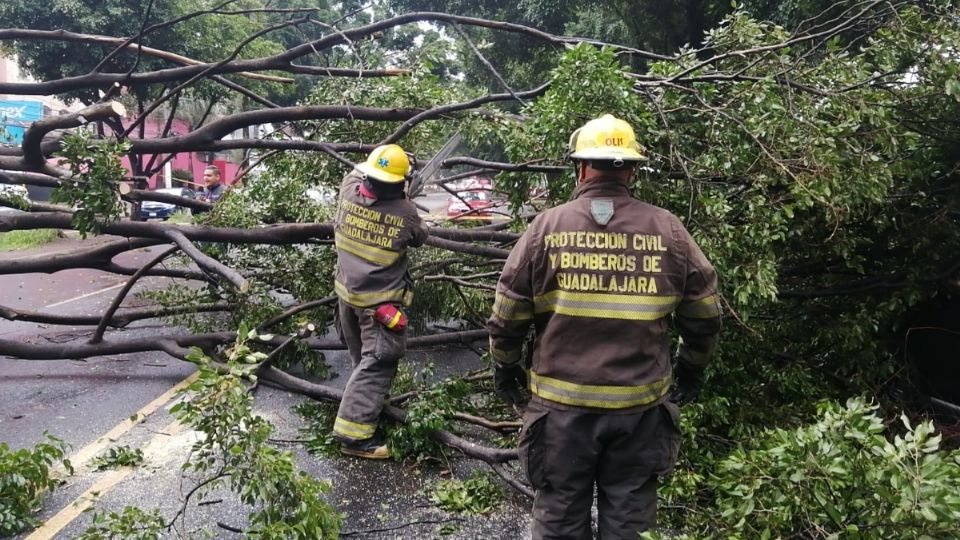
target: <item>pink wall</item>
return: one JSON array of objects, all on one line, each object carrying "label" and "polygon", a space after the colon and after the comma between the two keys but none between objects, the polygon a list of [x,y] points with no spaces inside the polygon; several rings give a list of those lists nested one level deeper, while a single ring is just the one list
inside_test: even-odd
[{"label": "pink wall", "polygon": [[[193,182],[202,184],[202,173],[208,164],[200,158],[210,154],[194,152],[177,153],[171,162],[172,169],[190,170],[193,174]],[[233,183],[234,178],[240,169],[239,164],[228,162],[225,156],[216,153],[212,164],[218,167],[221,172],[222,183],[229,185]],[[151,118],[145,122],[145,138],[158,137],[162,132],[165,121]],[[190,131],[190,127],[187,123],[180,120],[175,120],[171,128],[173,134],[185,134]],[[148,183],[149,189],[156,189],[164,185],[162,172],[151,177]],[[124,156],[123,163],[127,170],[131,170],[129,159]],[[148,154],[142,156],[142,163],[146,164],[152,156]],[[157,158],[157,163],[168,155],[164,154]],[[139,137],[139,130],[135,133],[135,137]],[[191,186],[198,189],[198,186]]]}]

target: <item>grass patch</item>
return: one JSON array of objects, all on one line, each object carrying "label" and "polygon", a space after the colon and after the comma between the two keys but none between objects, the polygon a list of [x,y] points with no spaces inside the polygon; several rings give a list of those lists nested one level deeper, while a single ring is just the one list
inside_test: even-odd
[{"label": "grass patch", "polygon": [[31,248],[52,242],[56,240],[60,237],[60,231],[55,229],[37,229],[35,230],[22,230],[0,233],[0,251],[8,251]]},{"label": "grass patch", "polygon": [[173,224],[193,224],[193,218],[192,213],[186,210],[181,209],[172,214],[167,221]]}]

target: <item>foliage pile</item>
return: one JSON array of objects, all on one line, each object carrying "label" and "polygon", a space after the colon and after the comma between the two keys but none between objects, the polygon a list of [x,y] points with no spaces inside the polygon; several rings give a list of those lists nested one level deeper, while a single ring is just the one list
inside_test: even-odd
[{"label": "foliage pile", "polygon": [[429,436],[436,430],[450,430],[452,426],[452,414],[456,411],[468,410],[466,399],[471,393],[471,384],[459,379],[446,379],[425,390],[419,392],[405,407],[407,414],[406,421],[390,432],[390,448],[397,458],[414,457],[418,460],[443,455],[444,447]]},{"label": "foliage pile", "polygon": [[[902,426],[887,427],[877,412],[878,407],[859,398],[849,400],[844,408],[835,404],[822,404],[817,422],[793,430],[773,429],[721,459],[710,478],[691,478],[691,473],[680,473],[680,482],[672,482],[663,494],[669,507],[697,499],[697,491],[714,494],[708,503],[686,507],[686,515],[667,513],[669,524],[687,532],[690,539],[801,537],[815,539],[846,538],[877,540],[890,538],[925,539],[953,537],[960,512],[960,450],[941,451],[941,438],[928,420],[913,426],[905,416],[901,417]],[[646,538],[661,538],[654,533]]]},{"label": "foliage pile", "polygon": [[130,467],[139,465],[144,461],[144,456],[141,449],[132,449],[127,445],[123,445],[110,448],[103,454],[95,458],[92,463],[97,471],[122,467]]},{"label": "foliage pile", "polygon": [[124,507],[120,512],[95,512],[92,517],[92,525],[76,538],[76,540],[101,540],[105,539],[114,540],[158,540],[163,537],[163,532],[166,528],[164,519],[159,510],[155,509],[147,511],[136,507]]},{"label": "foliage pile", "polygon": [[247,537],[265,539],[318,539],[337,538],[342,517],[323,497],[330,489],[329,482],[316,479],[305,473],[296,471],[294,456],[270,446],[268,442],[274,428],[270,423],[252,412],[253,399],[246,381],[256,382],[255,370],[267,355],[255,351],[251,345],[261,338],[255,331],[241,328],[236,344],[229,350],[226,365],[218,366],[197,350],[191,354],[191,360],[199,365],[200,376],[185,390],[190,396],[170,409],[180,421],[203,435],[193,446],[190,461],[183,466],[184,473],[196,477],[197,481],[177,515],[167,522],[152,518],[144,522],[145,512],[129,507],[119,513],[95,514],[94,525],[84,533],[90,538],[110,531],[136,529],[147,538],[158,537],[180,519],[186,522],[186,507],[193,495],[200,499],[219,486],[229,487],[243,503],[253,508],[248,516],[249,522],[244,532]]},{"label": "foliage pile", "polygon": [[[958,70],[951,54],[960,35],[955,13],[905,7],[888,26],[851,44],[838,37],[817,50],[802,43],[778,47],[792,38],[784,29],[737,12],[705,38],[721,61],[705,65],[691,52],[681,52],[680,62],[653,62],[648,73],[661,78],[688,76],[697,83],[681,86],[644,86],[644,78],[627,77],[613,51],[580,46],[568,51],[554,72],[551,90],[528,109],[529,118],[506,144],[513,162],[531,155],[552,155],[561,164],[567,135],[584,120],[612,110],[632,122],[651,159],[633,189],[638,198],[670,209],[684,221],[720,272],[723,301],[730,316],[721,351],[709,371],[709,384],[701,402],[685,410],[687,432],[682,465],[670,488],[675,507],[697,512],[666,512],[672,525],[703,531],[719,525],[707,517],[718,506],[737,518],[723,521],[721,531],[747,531],[776,536],[836,525],[829,530],[879,530],[887,518],[897,518],[885,501],[870,514],[851,499],[779,498],[757,486],[729,485],[737,455],[717,464],[742,442],[757,438],[768,425],[789,428],[812,420],[817,401],[876,391],[905,368],[896,355],[902,324],[911,309],[929,299],[952,294],[949,278],[957,269],[960,238],[956,233],[956,146],[940,126],[960,110],[953,92]],[[932,524],[918,509],[940,518],[954,511],[940,491],[911,490],[918,506],[910,514],[919,538]],[[862,471],[830,470],[830,456],[803,455],[804,460],[823,463],[821,492],[830,492],[829,477],[870,490],[881,480]],[[839,446],[840,459],[867,469],[884,467],[890,456]],[[936,445],[918,445],[939,468],[945,486],[955,486],[953,456],[933,454]],[[521,204],[534,178],[513,173],[508,178],[513,203]],[[575,180],[568,176],[551,184],[550,199],[560,202],[570,194]],[[731,502],[754,491],[766,500],[757,512]],[[731,50],[771,48],[758,58],[724,57]],[[831,417],[830,424],[859,421],[854,411]],[[750,454],[743,460],[772,459],[779,450]],[[930,427],[923,425],[911,439],[927,441]],[[799,457],[777,470],[797,472]],[[809,436],[803,430],[794,435],[798,446]],[[789,85],[783,79],[785,66],[791,66]],[[821,422],[805,429],[827,429]],[[836,510],[811,511],[833,504]]]},{"label": "foliage pile", "polygon": [[476,470],[470,477],[464,480],[452,479],[440,480],[435,487],[430,497],[431,502],[443,510],[453,512],[463,512],[475,514],[486,514],[496,509],[500,504],[504,495],[502,489],[490,476]]},{"label": "foliage pile", "polygon": [[304,425],[299,428],[300,435],[306,438],[306,447],[310,454],[330,457],[339,455],[340,444],[333,436],[332,427],[334,423],[337,411],[337,405],[333,403],[317,402],[304,402],[294,407],[294,411],[305,421]]}]

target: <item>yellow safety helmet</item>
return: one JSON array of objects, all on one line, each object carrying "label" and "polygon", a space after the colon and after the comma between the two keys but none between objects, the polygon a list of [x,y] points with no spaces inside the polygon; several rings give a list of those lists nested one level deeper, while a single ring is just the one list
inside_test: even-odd
[{"label": "yellow safety helmet", "polygon": [[369,154],[365,162],[356,165],[355,169],[373,179],[387,183],[398,183],[403,182],[410,171],[410,160],[402,148],[396,144],[380,145]]},{"label": "yellow safety helmet", "polygon": [[635,134],[632,128],[628,123],[609,114],[605,114],[599,118],[589,121],[571,135],[569,143],[570,157],[577,160],[595,161],[633,162],[645,160],[641,147],[636,140]]}]

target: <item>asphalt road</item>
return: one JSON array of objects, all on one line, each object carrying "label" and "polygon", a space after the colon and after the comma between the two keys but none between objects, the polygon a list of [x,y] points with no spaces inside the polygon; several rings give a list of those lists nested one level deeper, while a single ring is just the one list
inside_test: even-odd
[{"label": "asphalt road", "polygon": [[449,196],[446,192],[441,192],[434,191],[414,200],[421,208],[421,212],[425,209],[429,211],[425,213],[424,218],[430,220],[440,220],[446,218],[447,208]]},{"label": "asphalt road", "polygon": [[[83,360],[37,361],[3,359],[3,369],[0,375],[0,438],[14,448],[29,447],[43,440],[45,430],[63,439],[76,448],[80,448],[117,423],[117,418],[124,418],[136,411],[147,396],[159,394],[193,371],[192,367],[160,353],[143,353],[114,357]],[[93,270],[71,270],[52,274],[0,275],[0,305],[66,315],[92,315],[101,313],[125,282],[125,278]],[[0,319],[0,338],[35,343],[47,342],[62,343],[85,338],[92,328],[50,326]],[[149,250],[141,250],[118,258],[123,264],[137,264],[152,256]],[[57,250],[69,249],[77,244],[77,240],[62,240],[40,252],[49,254]],[[131,334],[153,331],[150,327],[122,331]],[[8,252],[0,257],[24,256],[24,252]],[[142,286],[156,286],[156,281],[146,279]],[[129,297],[125,305],[137,303],[137,298]]]},{"label": "asphalt road", "polygon": [[[193,366],[156,352],[79,360],[35,361],[15,360],[0,356],[0,439],[14,448],[33,447],[48,432],[70,443],[76,473],[48,497],[39,516],[48,525],[17,538],[72,538],[89,526],[91,515],[82,510],[117,511],[128,505],[160,509],[168,518],[176,512],[189,483],[179,471],[197,434],[181,428],[167,412],[177,399],[173,390],[193,372]],[[308,455],[300,443],[277,443],[296,454],[299,468],[333,483],[329,501],[345,515],[343,531],[353,538],[440,538],[442,526],[452,528],[442,538],[528,538],[528,500],[505,489],[508,495],[499,509],[487,516],[455,515],[437,509],[429,501],[429,492],[447,467],[454,478],[467,478],[475,468],[489,469],[479,462],[454,457],[441,468],[394,462],[370,462],[347,457],[325,458]],[[125,278],[88,270],[72,270],[49,275],[40,274],[0,276],[0,305],[66,314],[97,314],[112,300]],[[205,498],[215,504],[191,505],[181,526],[184,531],[210,530],[217,539],[241,537],[216,526],[217,522],[243,528],[248,510],[231,494],[217,492]],[[266,387],[258,391],[255,411],[276,425],[276,440],[294,441],[299,439],[300,418],[290,410],[304,398]],[[52,327],[0,319],[0,337],[8,339],[61,342],[86,338],[91,327]],[[418,371],[431,362],[439,375],[479,367],[477,356],[465,350],[439,350],[410,353],[406,360]],[[118,444],[143,449],[147,459],[142,466],[131,469],[97,472],[89,465],[89,459]],[[129,336],[170,331],[147,321],[121,331]],[[155,255],[149,248],[122,255],[117,261],[132,266]],[[349,360],[344,352],[326,355],[335,372],[348,374]],[[75,248],[77,240],[63,240],[40,250],[44,253]],[[162,280],[152,278],[137,287],[161,287]],[[347,377],[339,376],[326,383],[341,388]],[[23,257],[23,251],[0,255],[0,257]]]}]

